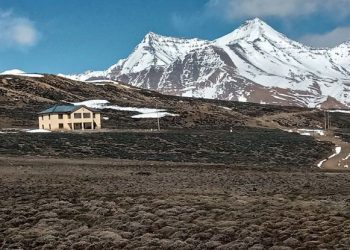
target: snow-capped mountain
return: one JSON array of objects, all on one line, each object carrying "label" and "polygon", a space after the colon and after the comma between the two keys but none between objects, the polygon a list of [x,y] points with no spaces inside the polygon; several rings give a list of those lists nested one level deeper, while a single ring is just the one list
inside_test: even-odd
[{"label": "snow-capped mountain", "polygon": [[142,41],[128,57],[120,61],[105,71],[92,71],[77,75],[71,75],[67,77],[83,81],[102,79],[118,80],[135,86],[159,91],[163,93],[186,96],[213,98],[285,105],[293,105],[314,107],[321,105],[331,107],[339,107],[350,106],[350,43],[345,43],[331,49],[319,49],[309,47],[288,38],[259,19],[254,19],[246,22],[236,30],[222,37],[212,41],[166,37],[149,32]]}]

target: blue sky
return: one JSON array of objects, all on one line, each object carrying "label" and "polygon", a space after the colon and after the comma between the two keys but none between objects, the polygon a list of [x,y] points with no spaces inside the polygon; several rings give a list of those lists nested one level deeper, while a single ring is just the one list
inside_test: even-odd
[{"label": "blue sky", "polygon": [[128,55],[149,31],[164,35],[186,37],[196,37],[204,39],[214,39],[230,32],[239,26],[247,19],[259,17],[276,29],[291,38],[315,46],[333,46],[344,41],[350,40],[350,0],[170,0],[9,0],[0,0],[0,72],[9,69],[17,68],[29,72],[60,73],[79,73],[90,69],[95,70],[103,70]]}]

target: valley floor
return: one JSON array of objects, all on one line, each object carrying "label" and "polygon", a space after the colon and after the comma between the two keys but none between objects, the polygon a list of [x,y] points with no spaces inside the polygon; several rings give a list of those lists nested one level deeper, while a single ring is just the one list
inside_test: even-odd
[{"label": "valley floor", "polygon": [[230,167],[201,164],[191,164],[114,160],[81,160],[23,157],[0,157],[0,244],[3,249],[320,249],[350,249],[350,174],[337,172],[240,170]]}]

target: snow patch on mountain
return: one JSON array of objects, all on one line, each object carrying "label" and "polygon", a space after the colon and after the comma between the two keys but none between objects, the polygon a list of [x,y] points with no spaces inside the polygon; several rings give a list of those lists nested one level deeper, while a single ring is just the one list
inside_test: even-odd
[{"label": "snow patch on mountain", "polygon": [[73,104],[78,106],[83,105],[91,108],[98,109],[111,109],[121,111],[135,112],[140,114],[134,115],[132,115],[131,118],[139,119],[144,118],[161,118],[167,116],[178,116],[178,114],[169,113],[166,109],[149,108],[141,107],[143,108],[135,107],[123,107],[116,105],[112,105],[106,100],[88,100],[86,101],[74,103]]},{"label": "snow patch on mountain", "polygon": [[34,77],[44,77],[44,76],[40,74],[28,73],[25,72],[21,70],[17,69],[11,69],[13,70],[8,70],[0,73],[0,75],[12,75],[19,76],[32,77],[36,78]]},{"label": "snow patch on mountain", "polygon": [[58,74],[58,76],[64,77],[68,78],[72,80],[82,81],[86,81],[90,79],[106,79],[107,77],[107,72],[105,71],[85,71],[87,72],[75,75],[70,75]]}]

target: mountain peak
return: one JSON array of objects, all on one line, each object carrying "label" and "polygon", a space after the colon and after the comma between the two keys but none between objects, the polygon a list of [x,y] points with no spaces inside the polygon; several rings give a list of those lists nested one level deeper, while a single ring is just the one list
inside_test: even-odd
[{"label": "mountain peak", "polygon": [[257,18],[250,19],[246,21],[245,20],[245,24],[249,24],[260,25],[267,25],[264,21],[259,18],[255,17]]},{"label": "mountain peak", "polygon": [[154,33],[155,32],[148,32],[145,36],[143,40],[143,43],[149,44],[158,43],[174,43],[181,42],[185,40],[189,40],[191,39],[175,38],[177,37],[166,36]]},{"label": "mountain peak", "polygon": [[249,31],[253,32],[257,30],[258,30],[262,33],[274,31],[275,32],[277,32],[270,26],[265,22],[262,20],[258,18],[256,18],[248,20],[241,25],[238,29],[238,30]]},{"label": "mountain peak", "polygon": [[144,40],[145,42],[149,41],[156,40],[163,37],[164,36],[162,36],[151,31],[149,32],[145,35]]},{"label": "mountain peak", "polygon": [[278,32],[266,23],[260,19],[259,18],[256,18],[248,20],[238,28],[232,32],[216,40],[216,43],[223,45],[225,45],[238,42],[238,41],[243,40],[250,42],[252,42],[260,38],[264,37],[277,38],[281,38],[283,35]]},{"label": "mountain peak", "polygon": [[258,38],[262,35],[269,35],[277,33],[279,34],[279,33],[266,23],[260,19],[259,18],[255,18],[245,22],[244,24],[237,29],[237,34],[239,34],[245,38],[250,38],[254,40]]}]

